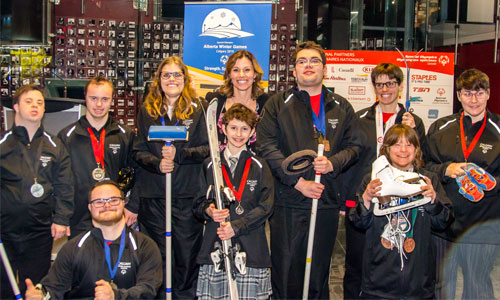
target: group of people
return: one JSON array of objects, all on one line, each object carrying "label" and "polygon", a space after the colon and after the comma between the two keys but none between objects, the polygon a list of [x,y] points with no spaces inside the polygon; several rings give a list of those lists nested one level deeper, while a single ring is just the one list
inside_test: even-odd
[{"label": "group of people", "polygon": [[[119,124],[109,116],[113,95],[113,84],[103,76],[91,79],[85,89],[87,114],[54,136],[43,129],[44,97],[34,85],[19,88],[13,98],[15,114],[14,126],[1,137],[1,238],[25,299],[69,298],[122,299],[165,298],[164,267],[172,267],[174,299],[229,299],[228,283],[220,253],[222,240],[232,240],[236,260],[234,272],[240,299],[296,299],[302,297],[312,199],[318,199],[308,298],[329,299],[329,276],[331,260],[340,215],[345,215],[347,244],[344,299],[387,298],[454,298],[458,265],[464,274],[464,298],[494,298],[490,274],[499,249],[500,208],[495,200],[500,192],[494,183],[500,179],[500,120],[486,108],[490,90],[488,77],[478,69],[467,70],[458,77],[456,84],[458,98],[462,105],[461,112],[437,120],[426,133],[421,119],[399,103],[404,79],[400,67],[390,63],[381,63],[372,70],[371,79],[377,100],[371,107],[355,112],[348,101],[322,84],[326,69],[326,57],[321,47],[313,42],[298,43],[293,56],[296,87],[269,97],[261,84],[263,72],[253,54],[245,50],[236,51],[227,61],[223,85],[203,98],[196,96],[187,68],[179,57],[170,57],[162,61],[137,116],[137,132]],[[425,205],[381,216],[374,214],[382,190],[393,183],[371,176],[372,162],[384,157],[393,171],[422,177],[421,196],[430,199]],[[210,191],[214,183],[205,116],[207,105],[216,98],[218,140],[224,184],[232,190],[235,197],[225,208],[217,207]],[[148,140],[148,130],[153,125],[186,126],[190,139],[167,144]],[[172,173],[172,266],[165,266],[165,176]],[[287,158],[304,150],[317,150],[319,144],[324,144],[324,153],[310,160],[311,167],[287,173]],[[52,241],[65,235],[70,239],[59,252],[54,264],[50,266]],[[2,269],[1,298],[14,298],[6,273]],[[270,227],[270,249],[265,234],[266,220]],[[313,181],[316,174],[322,174],[320,182]]]}]

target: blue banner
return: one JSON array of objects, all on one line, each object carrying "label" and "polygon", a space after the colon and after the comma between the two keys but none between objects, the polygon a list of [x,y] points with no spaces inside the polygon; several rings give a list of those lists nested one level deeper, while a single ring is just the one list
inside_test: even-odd
[{"label": "blue banner", "polygon": [[202,2],[185,2],[183,60],[192,72],[202,74],[205,80],[209,77],[220,80],[225,70],[225,65],[229,56],[239,50],[247,50],[254,54],[264,72],[263,81],[268,81],[271,13],[271,2],[216,2],[212,3]]}]

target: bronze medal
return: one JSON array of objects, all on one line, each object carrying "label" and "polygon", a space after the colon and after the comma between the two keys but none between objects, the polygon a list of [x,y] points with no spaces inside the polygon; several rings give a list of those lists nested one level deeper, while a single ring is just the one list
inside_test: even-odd
[{"label": "bronze medal", "polygon": [[324,150],[327,152],[331,151],[330,150],[330,144],[329,140],[325,139],[324,140],[323,142],[324,146]]},{"label": "bronze medal", "polygon": [[405,252],[410,253],[414,251],[415,247],[415,242],[413,238],[406,238],[404,242],[403,249],[404,247]]},{"label": "bronze medal", "polygon": [[92,176],[94,180],[98,181],[102,180],[105,176],[105,172],[102,168],[98,167],[92,171]]},{"label": "bronze medal", "polygon": [[381,243],[384,248],[388,249],[392,249],[393,247],[392,243],[388,240],[382,237],[381,239]]}]

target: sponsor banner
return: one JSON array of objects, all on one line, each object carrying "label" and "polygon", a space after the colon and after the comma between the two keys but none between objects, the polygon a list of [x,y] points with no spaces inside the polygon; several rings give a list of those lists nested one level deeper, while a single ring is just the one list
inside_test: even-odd
[{"label": "sponsor banner", "polygon": [[263,81],[267,87],[270,43],[271,2],[256,2],[247,1],[243,2],[185,2],[185,20],[190,20],[184,24],[184,38],[183,59],[193,77],[198,95],[202,96],[222,84],[225,65],[230,55],[239,50],[247,50],[254,54],[264,72]]},{"label": "sponsor banner", "polygon": [[[422,53],[412,52],[403,52],[410,68],[410,84],[409,89],[410,107],[424,122],[426,129],[436,120],[436,116],[441,117],[452,114],[453,107],[454,79],[454,53],[430,52]],[[376,100],[374,88],[371,82],[371,72],[376,65],[381,62],[393,63],[399,66],[404,74],[403,89],[400,102],[405,106],[407,91],[407,70],[404,60],[398,51],[360,51],[326,50],[327,62],[324,84],[349,100],[356,111],[372,105]]]}]

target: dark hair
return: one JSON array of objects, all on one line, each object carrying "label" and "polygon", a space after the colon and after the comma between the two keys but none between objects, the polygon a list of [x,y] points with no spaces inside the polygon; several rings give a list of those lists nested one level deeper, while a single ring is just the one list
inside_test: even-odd
[{"label": "dark hair", "polygon": [[125,201],[125,195],[120,186],[115,181],[107,179],[101,181],[99,181],[89,190],[88,197],[88,202],[92,201],[91,196],[92,192],[97,188],[101,186],[108,185],[114,186],[116,188],[120,191],[120,195]]},{"label": "dark hair", "polygon": [[261,84],[263,73],[262,69],[254,55],[250,52],[246,50],[239,50],[231,55],[228,60],[225,67],[224,77],[224,83],[219,89],[220,93],[228,98],[232,97],[234,95],[234,91],[232,82],[230,76],[231,71],[236,63],[238,59],[247,58],[251,61],[256,76],[252,86],[252,98],[256,99],[258,97],[264,93],[264,89]]},{"label": "dark hair", "polygon": [[456,80],[456,87],[457,91],[461,91],[462,89],[473,90],[473,91],[483,89],[489,92],[490,86],[489,77],[483,72],[474,68],[463,71]]},{"label": "dark hair", "polygon": [[89,80],[85,86],[85,95],[87,95],[89,85],[99,85],[108,84],[112,89],[112,93],[114,93],[114,87],[112,82],[107,78],[101,75],[99,75]]},{"label": "dark hair", "polygon": [[39,91],[43,95],[42,91],[41,91],[40,87],[39,87],[35,85],[24,85],[17,89],[12,99],[12,105],[18,104],[19,102],[20,97],[24,94],[30,91]]},{"label": "dark hair", "polygon": [[415,130],[407,125],[403,124],[395,124],[386,132],[383,143],[380,149],[380,155],[385,155],[390,163],[392,164],[389,153],[389,148],[398,142],[403,137],[407,139],[409,143],[415,146],[415,158],[412,164],[414,168],[418,169],[424,166],[423,158],[418,135]]},{"label": "dark hair", "polygon": [[231,120],[235,119],[247,123],[252,129],[255,128],[257,123],[258,119],[255,113],[244,105],[239,103],[235,104],[233,104],[223,116],[222,121],[224,125],[227,125]]},{"label": "dark hair", "polygon": [[382,75],[386,75],[391,79],[396,79],[396,80],[399,86],[402,83],[404,76],[402,71],[400,67],[394,64],[390,63],[381,63],[374,67],[374,68],[371,73],[371,80],[373,85],[375,85],[376,81],[377,78]]},{"label": "dark hair", "polygon": [[292,60],[295,64],[297,57],[298,53],[303,50],[310,49],[318,51],[321,57],[324,66],[326,63],[326,56],[321,45],[318,44],[313,41],[307,41],[305,42],[299,43],[296,47],[294,52],[292,54]]}]

